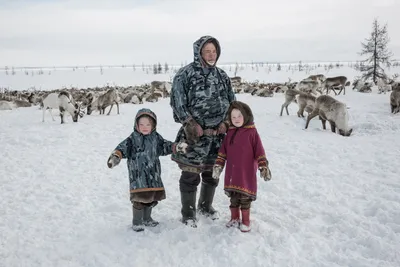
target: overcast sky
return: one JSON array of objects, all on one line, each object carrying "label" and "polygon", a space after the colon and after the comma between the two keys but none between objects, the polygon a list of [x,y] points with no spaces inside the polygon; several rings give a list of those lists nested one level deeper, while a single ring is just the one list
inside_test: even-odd
[{"label": "overcast sky", "polygon": [[369,37],[373,20],[376,16],[382,24],[387,23],[391,40],[390,47],[396,58],[400,58],[400,0],[394,0],[28,0],[0,0],[0,67],[9,66],[44,66],[118,64],[151,64],[159,62],[173,64],[193,61],[192,43],[202,35],[211,35],[219,39],[222,47],[220,62],[280,61],[342,61],[359,59],[357,54],[361,47],[360,42]]}]

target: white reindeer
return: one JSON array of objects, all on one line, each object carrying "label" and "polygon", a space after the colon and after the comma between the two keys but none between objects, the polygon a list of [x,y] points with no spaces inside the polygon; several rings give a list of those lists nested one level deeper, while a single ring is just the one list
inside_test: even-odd
[{"label": "white reindeer", "polygon": [[83,113],[80,110],[81,107],[74,101],[70,93],[65,91],[59,93],[57,92],[51,93],[43,99],[42,104],[42,108],[43,112],[42,121],[45,122],[45,113],[47,109],[48,109],[53,121],[55,121],[52,113],[52,109],[59,109],[62,125],[64,122],[64,115],[65,111],[69,112],[74,122],[78,122],[78,116],[82,117]]},{"label": "white reindeer", "polygon": [[388,92],[392,90],[392,85],[388,83],[388,82],[387,78],[378,78],[377,80],[378,92],[379,94],[384,93],[385,95],[387,91]]}]

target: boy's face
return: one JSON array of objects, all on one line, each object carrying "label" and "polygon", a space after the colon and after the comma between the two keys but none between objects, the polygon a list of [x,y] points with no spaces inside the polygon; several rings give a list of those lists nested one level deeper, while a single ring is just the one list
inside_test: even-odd
[{"label": "boy's face", "polygon": [[139,132],[144,135],[147,135],[151,133],[152,129],[152,125],[150,119],[146,117],[143,117],[139,119],[138,124],[139,128]]},{"label": "boy's face", "polygon": [[235,127],[239,127],[243,126],[244,120],[244,118],[240,110],[236,109],[233,109],[231,113],[231,120],[232,122]]}]

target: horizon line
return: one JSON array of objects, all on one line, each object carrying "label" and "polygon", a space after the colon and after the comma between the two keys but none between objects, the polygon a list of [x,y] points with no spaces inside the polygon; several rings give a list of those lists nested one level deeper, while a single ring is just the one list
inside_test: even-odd
[{"label": "horizon line", "polygon": [[[137,64],[133,63],[125,64],[124,63],[120,64],[108,64],[102,65],[104,64],[84,65],[57,65],[29,66],[7,65],[3,67],[0,67],[0,70],[25,69],[38,69],[61,68],[85,68],[116,67],[131,67],[135,66],[135,68],[140,67],[148,67],[160,64],[164,67],[166,63],[170,67],[179,67],[184,66],[191,63],[169,64],[168,62],[162,63],[159,62],[150,64],[146,64],[142,62],[143,63]],[[253,61],[249,61],[241,62],[237,61],[225,62],[218,64],[218,66],[234,65],[239,64],[268,64],[299,64],[300,62],[306,64],[336,63],[356,63],[364,60],[334,60],[312,61],[313,60],[307,61],[300,60],[296,61],[255,61],[251,60]],[[400,62],[400,59],[394,59],[390,62]]]}]

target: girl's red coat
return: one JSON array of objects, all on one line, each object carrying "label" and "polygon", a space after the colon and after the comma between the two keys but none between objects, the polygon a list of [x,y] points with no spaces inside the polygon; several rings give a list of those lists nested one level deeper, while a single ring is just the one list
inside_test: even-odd
[{"label": "girl's red coat", "polygon": [[259,135],[255,127],[254,122],[241,128],[230,127],[219,150],[216,164],[222,166],[226,165],[225,171],[224,190],[238,192],[247,195],[255,200],[257,193],[257,171],[258,167],[267,165],[267,161],[264,149]]}]

